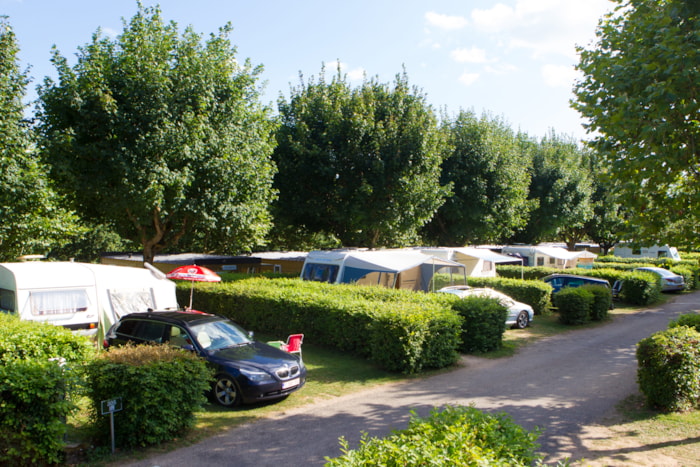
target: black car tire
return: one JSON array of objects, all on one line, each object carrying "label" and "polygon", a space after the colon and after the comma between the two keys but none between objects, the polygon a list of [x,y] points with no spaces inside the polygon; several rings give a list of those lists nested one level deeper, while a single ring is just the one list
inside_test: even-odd
[{"label": "black car tire", "polygon": [[525,311],[521,311],[518,316],[515,324],[513,327],[518,329],[522,329],[526,328],[529,324],[529,314]]},{"label": "black car tire", "polygon": [[241,400],[240,391],[236,382],[233,378],[227,375],[222,375],[217,378],[212,390],[212,395],[215,402],[225,407],[233,407],[240,404]]}]

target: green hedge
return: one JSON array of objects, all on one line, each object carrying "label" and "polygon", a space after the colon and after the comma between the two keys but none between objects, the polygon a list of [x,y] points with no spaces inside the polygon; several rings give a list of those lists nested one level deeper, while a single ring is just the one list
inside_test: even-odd
[{"label": "green hedge", "polygon": [[385,438],[370,438],[367,434],[363,435],[358,449],[352,451],[343,437],[340,441],[343,455],[335,458],[326,458],[326,466],[334,467],[381,466],[511,466],[515,467],[532,465],[541,458],[535,452],[539,446],[536,441],[539,436],[539,432],[529,432],[513,422],[507,414],[501,413],[493,415],[485,413],[473,407],[448,406],[442,410],[433,409],[429,417],[420,418],[413,414],[406,430],[397,431]]},{"label": "green hedge", "polygon": [[612,296],[611,289],[598,285],[589,285],[581,286],[582,289],[590,291],[593,295],[593,302],[589,311],[589,318],[594,321],[601,321],[607,318],[612,305]]},{"label": "green hedge", "polygon": [[[297,332],[304,332],[306,341],[348,352],[368,358],[387,370],[412,373],[431,368],[443,368],[457,361],[461,329],[461,319],[442,294],[427,294],[404,290],[302,281],[298,279],[276,279],[252,278],[233,282],[214,284],[195,284],[194,308],[229,317],[248,329],[282,337]],[[189,286],[178,286],[179,299],[183,300],[189,293]]]},{"label": "green hedge", "polygon": [[648,406],[673,411],[682,411],[700,408],[700,333],[693,328],[682,326],[677,326],[656,333],[638,343],[636,354],[638,362],[637,380],[641,391],[645,396]]},{"label": "green hedge", "polygon": [[680,326],[685,326],[693,328],[700,333],[700,313],[691,313],[680,315],[677,319],[673,320],[669,324],[669,328],[672,328]]},{"label": "green hedge", "polygon": [[620,295],[620,299],[628,303],[635,305],[648,305],[654,303],[659,299],[661,292],[661,286],[660,277],[654,273],[641,271],[624,272],[619,279],[623,281]]},{"label": "green hedge", "polygon": [[476,296],[461,298],[454,296],[455,300],[453,306],[463,318],[461,351],[466,353],[479,352],[487,352],[499,349],[502,344],[502,338],[506,328],[505,322],[509,311],[496,300],[489,298]]},{"label": "green hedge", "polygon": [[75,368],[94,354],[94,348],[86,337],[73,334],[67,329],[50,324],[19,320],[16,316],[0,313],[0,463],[6,465],[24,465],[53,464],[62,462],[64,445],[63,436],[66,430],[65,417],[75,408],[67,396],[77,382]]},{"label": "green hedge", "polygon": [[65,418],[76,408],[66,397],[68,388],[67,379],[64,371],[57,362],[43,361],[17,360],[0,366],[0,465],[33,465],[56,464],[63,462],[64,435],[66,431]]},{"label": "green hedge", "polygon": [[0,365],[17,360],[38,360],[45,361],[51,358],[64,358],[69,365],[83,361],[94,353],[94,346],[87,337],[74,334],[65,328],[51,324],[28,321],[21,321],[17,316],[0,313]]},{"label": "green hedge", "polygon": [[553,301],[559,312],[559,320],[564,324],[568,324],[572,325],[583,324],[590,320],[590,310],[594,302],[594,296],[592,292],[582,287],[568,287],[561,290],[553,296]]},{"label": "green hedge", "polygon": [[122,410],[114,413],[115,443],[120,448],[152,445],[171,440],[193,426],[195,419],[194,414],[206,401],[204,394],[209,388],[214,375],[204,360],[192,353],[166,345],[153,345],[129,346],[110,348],[85,366],[87,385],[86,394],[91,399],[90,414],[98,439],[106,444],[110,443],[110,416],[102,414],[101,402],[121,398]]}]

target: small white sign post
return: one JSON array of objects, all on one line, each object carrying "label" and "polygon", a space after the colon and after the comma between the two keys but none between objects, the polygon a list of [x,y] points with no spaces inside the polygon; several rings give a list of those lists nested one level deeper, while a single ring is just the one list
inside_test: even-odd
[{"label": "small white sign post", "polygon": [[122,410],[122,401],[121,397],[118,398],[101,401],[101,409],[102,415],[110,414],[110,418],[111,446],[112,454],[116,453],[115,452],[115,445],[114,422],[114,413]]}]

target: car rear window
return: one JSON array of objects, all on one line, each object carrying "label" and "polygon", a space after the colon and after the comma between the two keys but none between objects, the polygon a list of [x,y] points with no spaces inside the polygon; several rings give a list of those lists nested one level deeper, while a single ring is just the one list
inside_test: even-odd
[{"label": "car rear window", "polygon": [[162,343],[166,328],[170,326],[167,324],[155,321],[143,320],[125,320],[119,327],[116,332],[120,337],[129,338],[158,343]]}]

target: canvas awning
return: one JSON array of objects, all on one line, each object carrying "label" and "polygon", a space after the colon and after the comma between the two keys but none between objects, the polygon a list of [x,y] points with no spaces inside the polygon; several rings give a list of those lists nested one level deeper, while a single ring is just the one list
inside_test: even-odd
[{"label": "canvas awning", "polygon": [[459,254],[477,258],[495,263],[518,262],[521,259],[500,254],[488,249],[482,248],[470,248],[466,247],[464,248],[454,248],[453,251]]}]

